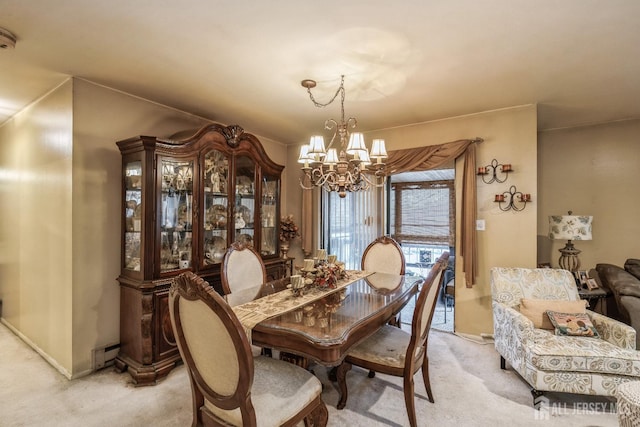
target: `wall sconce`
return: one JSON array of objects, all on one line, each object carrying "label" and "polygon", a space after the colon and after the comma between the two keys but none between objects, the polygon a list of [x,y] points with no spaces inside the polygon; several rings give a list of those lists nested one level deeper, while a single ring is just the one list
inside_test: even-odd
[{"label": "wall sconce", "polygon": [[[525,208],[527,203],[532,201],[530,194],[524,194],[518,191],[515,186],[511,186],[508,192],[505,192],[501,194],[496,194],[494,201],[499,204],[499,208],[503,211],[507,211],[512,209],[515,211],[521,211]],[[507,204],[503,208],[503,203]]]},{"label": "wall sconce", "polygon": [[[493,159],[489,165],[478,167],[477,175],[482,177],[483,183],[490,184],[494,182],[502,183],[506,181],[508,177],[508,173],[513,171],[511,164],[499,164],[497,160]],[[498,167],[500,167],[500,171],[503,175],[502,180],[498,176]]]}]

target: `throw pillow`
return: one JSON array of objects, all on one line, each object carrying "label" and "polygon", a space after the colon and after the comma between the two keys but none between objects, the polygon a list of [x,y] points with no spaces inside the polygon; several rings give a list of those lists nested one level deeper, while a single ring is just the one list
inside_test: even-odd
[{"label": "throw pillow", "polygon": [[599,334],[586,313],[565,313],[552,311],[548,310],[547,314],[551,322],[555,326],[555,335],[578,336],[599,338]]},{"label": "throw pillow", "polygon": [[624,266],[625,270],[637,278],[640,279],[640,260],[636,259],[629,259],[625,262]]},{"label": "throw pillow", "polygon": [[583,300],[570,301],[566,300],[552,300],[530,299],[523,298],[521,301],[520,312],[532,321],[535,328],[551,330],[554,330],[554,326],[551,323],[546,312],[548,310],[560,312],[577,313],[585,313],[587,301]]}]

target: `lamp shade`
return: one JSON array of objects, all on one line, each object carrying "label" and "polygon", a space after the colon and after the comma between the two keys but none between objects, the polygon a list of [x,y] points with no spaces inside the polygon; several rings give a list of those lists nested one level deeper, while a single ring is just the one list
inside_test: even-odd
[{"label": "lamp shade", "polygon": [[363,134],[359,132],[354,132],[350,134],[349,142],[346,151],[347,154],[353,155],[357,152],[368,151],[365,145],[364,138]]},{"label": "lamp shade", "polygon": [[370,157],[375,159],[380,158],[385,158],[388,156],[386,151],[385,144],[385,140],[383,139],[373,139],[372,144],[372,148],[371,152]]},{"label": "lamp shade", "polygon": [[323,137],[319,135],[315,135],[310,138],[309,150],[308,154],[314,155],[313,158],[323,157],[326,155],[326,151]]},{"label": "lamp shade", "polygon": [[549,216],[549,237],[553,240],[592,240],[592,216],[564,215],[559,216]]},{"label": "lamp shade", "polygon": [[308,145],[302,145],[300,148],[300,152],[299,156],[298,163],[304,163],[310,161],[309,152],[310,146]]},{"label": "lamp shade", "polygon": [[338,161],[338,158],[337,151],[335,148],[331,148],[327,151],[327,155],[324,160],[324,164],[329,166],[336,165]]}]

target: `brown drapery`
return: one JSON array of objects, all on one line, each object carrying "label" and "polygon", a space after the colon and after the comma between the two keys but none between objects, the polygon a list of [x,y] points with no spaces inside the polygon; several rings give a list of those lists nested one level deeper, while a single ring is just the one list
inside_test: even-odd
[{"label": "brown drapery", "polygon": [[[309,257],[312,253],[313,237],[313,190],[302,190],[302,211],[301,234],[301,248],[305,257]],[[304,186],[308,188],[311,186],[310,179],[304,174]]]},{"label": "brown drapery", "polygon": [[419,171],[433,169],[464,155],[461,213],[461,244],[460,253],[463,258],[462,267],[465,277],[466,287],[474,286],[477,273],[477,248],[475,227],[477,207],[475,178],[476,160],[476,143],[483,142],[481,138],[459,140],[442,144],[416,148],[390,151],[386,164],[387,175],[391,175],[411,171]]}]

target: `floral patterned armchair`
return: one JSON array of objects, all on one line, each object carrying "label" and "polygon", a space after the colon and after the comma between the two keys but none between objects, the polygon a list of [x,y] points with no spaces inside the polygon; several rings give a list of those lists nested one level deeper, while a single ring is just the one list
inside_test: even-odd
[{"label": "floral patterned armchair", "polygon": [[591,311],[586,311],[600,338],[555,335],[553,330],[535,329],[533,321],[520,312],[521,299],[579,301],[579,296],[573,275],[569,271],[547,268],[535,269],[494,267],[490,272],[492,296],[495,348],[501,356],[501,367],[505,370],[505,360],[531,385],[535,404],[542,391],[549,391],[596,395],[614,395],[619,384],[634,380],[640,380],[640,352],[636,351],[635,330],[627,325]]}]

